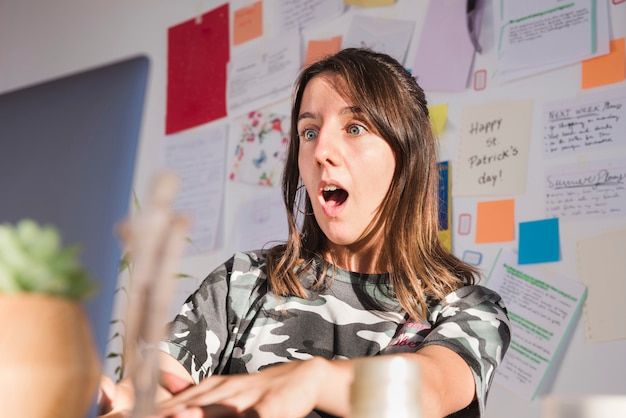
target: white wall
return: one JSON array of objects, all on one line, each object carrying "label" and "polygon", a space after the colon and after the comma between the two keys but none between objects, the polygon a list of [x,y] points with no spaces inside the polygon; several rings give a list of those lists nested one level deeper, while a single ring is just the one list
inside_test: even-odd
[{"label": "white wall", "polygon": [[[138,196],[144,196],[148,181],[159,166],[161,142],[164,136],[165,108],[167,28],[224,4],[216,0],[47,0],[0,0],[0,93],[51,78],[137,54],[146,54],[152,64],[134,188]],[[600,344],[586,344],[582,327],[579,321],[558,365],[558,373],[550,377],[546,387],[548,392],[558,394],[614,393],[626,394],[626,341]],[[577,97],[585,93],[580,90],[580,66],[575,65],[502,86],[489,85],[483,92],[468,91],[460,93],[428,93],[431,104],[449,103],[448,126],[441,139],[443,159],[454,160],[461,113],[464,106],[502,99],[526,98],[535,100],[534,121],[541,121],[541,104],[557,99]],[[561,234],[562,260],[545,268],[576,280],[575,240],[626,225],[624,218],[563,224]],[[203,277],[233,252],[233,210],[225,210],[221,248],[211,253],[183,260],[181,271],[196,277],[182,284],[176,302]],[[527,193],[516,197],[516,222],[543,218],[540,170],[533,169],[542,165],[540,146],[531,146]],[[531,402],[524,401],[495,384],[489,397],[487,417],[539,417],[541,398]],[[357,12],[399,18],[414,16],[419,28],[427,2],[412,0],[400,0],[391,8]],[[254,187],[228,183],[226,191],[226,206],[231,209],[252,196],[262,196],[266,191]],[[494,68],[493,31],[487,20],[480,37],[486,52],[476,57],[476,68]],[[626,35],[626,5],[611,5],[613,31],[615,38]],[[315,33],[323,38],[344,31],[349,14]],[[406,62],[412,62],[419,38],[419,30],[415,31]],[[542,138],[540,123],[533,123],[532,138]],[[473,203],[473,199],[458,199],[453,203],[457,207]],[[594,90],[603,91],[625,87],[623,82]],[[481,247],[487,256],[495,251],[495,245]],[[234,4],[246,4],[240,0]]]}]

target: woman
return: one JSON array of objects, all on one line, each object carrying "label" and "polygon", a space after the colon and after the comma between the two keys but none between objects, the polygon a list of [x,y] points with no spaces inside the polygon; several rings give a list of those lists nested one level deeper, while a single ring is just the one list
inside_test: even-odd
[{"label": "woman", "polygon": [[354,359],[378,355],[401,356],[419,363],[421,374],[420,396],[424,417],[482,415],[490,383],[509,343],[510,331],[505,309],[498,294],[474,283],[477,272],[443,249],[438,239],[437,143],[430,126],[425,96],[413,77],[391,57],[364,49],[345,49],[303,70],[297,81],[292,111],[291,138],[283,179],[283,195],[288,214],[289,236],[286,243],[266,250],[237,254],[210,274],[190,298],[172,324],[170,335],[163,344],[164,387],[175,395],[161,404],[163,414],[174,416],[217,416],[215,408],[266,418],[301,417],[314,410],[342,417],[349,414],[349,390],[353,377]]}]

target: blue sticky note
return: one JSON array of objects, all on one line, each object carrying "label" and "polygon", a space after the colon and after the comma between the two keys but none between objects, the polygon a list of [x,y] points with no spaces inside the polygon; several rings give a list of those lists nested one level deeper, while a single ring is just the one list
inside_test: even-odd
[{"label": "blue sticky note", "polygon": [[560,260],[560,248],[559,227],[558,218],[551,218],[542,220],[519,223],[519,247],[518,264],[527,264],[558,261]]}]

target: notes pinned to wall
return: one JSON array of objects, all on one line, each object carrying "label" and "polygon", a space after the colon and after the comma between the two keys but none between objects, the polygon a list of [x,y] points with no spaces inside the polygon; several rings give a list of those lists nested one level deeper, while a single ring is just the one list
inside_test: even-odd
[{"label": "notes pinned to wall", "polygon": [[582,66],[582,88],[587,89],[620,82],[626,78],[626,61],[625,38],[611,40],[610,45],[610,52],[606,55],[601,56],[583,61]]},{"label": "notes pinned to wall", "polygon": [[274,105],[250,112],[233,120],[232,127],[232,136],[238,139],[234,152],[234,161],[229,176],[230,180],[261,186],[279,187],[289,141],[290,117],[290,101],[283,101]]},{"label": "notes pinned to wall", "polygon": [[438,186],[439,207],[438,208],[439,238],[444,248],[452,252],[452,232],[451,217],[452,213],[451,206],[451,195],[450,191],[451,187],[450,174],[450,165],[449,161],[438,162],[439,179]]},{"label": "notes pinned to wall", "polygon": [[572,64],[582,60],[603,55],[609,53],[610,25],[607,0],[584,0],[573,2],[563,2],[556,0],[529,0],[522,2],[503,0],[493,3],[493,19],[495,27],[495,38],[498,64],[495,73],[496,80],[505,82]]},{"label": "notes pinned to wall", "polygon": [[355,15],[352,19],[346,35],[343,40],[342,48],[355,47],[367,47],[379,52],[386,53],[393,57],[401,63],[404,63],[408,48],[415,26],[415,20],[410,20],[392,19],[359,15]]},{"label": "notes pinned to wall", "polygon": [[263,35],[263,4],[260,0],[246,7],[243,7],[233,12],[233,46],[236,46],[260,37]]},{"label": "notes pinned to wall", "polygon": [[545,197],[545,211],[547,216],[568,219],[595,219],[599,216],[605,219],[609,217],[618,217],[626,215],[626,157],[618,160],[607,160],[585,163],[566,164],[546,168],[544,181]]},{"label": "notes pinned to wall", "polygon": [[476,211],[477,213],[475,243],[481,243],[507,242],[515,240],[515,201],[511,199],[503,200],[478,202]]},{"label": "notes pinned to wall", "polygon": [[496,102],[485,105],[469,106],[463,109],[461,128],[461,136],[458,149],[458,159],[453,192],[453,196],[483,196],[516,195],[525,193],[528,155],[533,105],[532,101],[520,100],[518,101]]},{"label": "notes pinned to wall", "polygon": [[190,216],[192,223],[188,238],[188,244],[186,250],[187,255],[200,254],[214,249],[219,241],[220,221],[224,202],[225,168],[227,141],[227,129],[226,125],[216,126],[209,126],[180,133],[173,137],[169,137],[163,140],[163,159],[165,167],[175,172],[181,180],[181,190],[174,204],[175,208]]},{"label": "notes pinned to wall", "polygon": [[[467,88],[476,49],[471,37],[478,38],[478,33],[471,33],[468,29],[467,0],[453,0],[451,1],[431,1],[428,6],[413,66],[413,72],[417,77],[421,86],[426,90],[461,91]],[[473,12],[482,15],[483,11],[481,7]],[[479,26],[474,30],[479,31]]]},{"label": "notes pinned to wall", "polygon": [[167,35],[167,104],[165,130],[167,134],[171,134],[220,119],[226,116],[226,65],[230,59],[229,34],[229,4],[225,4],[201,15],[198,19],[193,18],[169,28]]},{"label": "notes pinned to wall", "polygon": [[598,94],[581,98],[549,103],[544,106],[543,116],[544,148],[544,156],[548,158],[572,154],[576,152],[592,152],[611,147],[626,145],[626,90],[605,94]]},{"label": "notes pinned to wall", "polygon": [[626,292],[626,281],[623,274],[626,270],[626,257],[624,257],[624,248],[626,248],[626,230],[619,230],[592,237],[579,240],[577,244],[579,280],[589,288],[589,295],[585,304],[583,319],[585,323],[586,337],[588,342],[597,343],[626,339],[626,330],[623,319],[623,297]]},{"label": "notes pinned to wall", "polygon": [[290,96],[293,83],[300,68],[301,63],[299,38],[295,32],[288,36],[277,36],[269,39],[261,50],[254,45],[243,45],[233,56],[228,68],[227,99],[227,105],[229,116],[236,117],[287,98]]},{"label": "notes pinned to wall", "polygon": [[512,251],[503,251],[498,258],[494,268],[488,279],[487,286],[500,294],[507,307],[512,327],[512,338],[508,351],[496,373],[495,381],[525,399],[530,400],[536,396],[545,375],[552,366],[564,339],[578,313],[581,309],[587,293],[585,286],[574,280],[556,275],[549,275],[535,270],[530,266],[520,266],[515,262],[516,256]]},{"label": "notes pinned to wall", "polygon": [[327,39],[310,40],[307,44],[306,54],[303,66],[306,67],[327,55],[331,55],[339,51],[341,48],[342,37],[338,35]]}]

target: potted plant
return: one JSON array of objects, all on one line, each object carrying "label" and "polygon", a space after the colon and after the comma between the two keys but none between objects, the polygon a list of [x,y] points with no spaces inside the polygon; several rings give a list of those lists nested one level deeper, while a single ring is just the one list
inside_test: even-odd
[{"label": "potted plant", "polygon": [[63,246],[58,229],[49,225],[40,225],[29,218],[14,224],[0,224],[0,371],[0,415],[9,417],[58,418],[84,418],[88,412],[98,386],[100,371],[99,359],[89,322],[81,302],[96,291],[94,281],[80,263],[77,246]]}]

